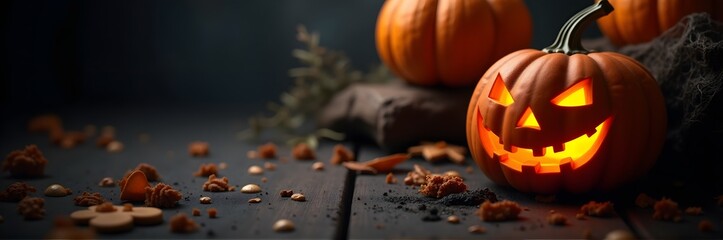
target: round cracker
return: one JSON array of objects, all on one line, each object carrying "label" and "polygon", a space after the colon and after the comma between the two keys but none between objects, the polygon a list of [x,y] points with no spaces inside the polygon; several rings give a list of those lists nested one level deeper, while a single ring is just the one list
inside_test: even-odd
[{"label": "round cracker", "polygon": [[77,224],[84,225],[88,225],[89,221],[94,218],[101,215],[93,210],[80,210],[72,213],[71,212],[70,218]]},{"label": "round cracker", "polygon": [[94,218],[90,220],[89,225],[97,231],[104,233],[111,233],[127,231],[131,230],[133,227],[133,217],[126,213],[122,213],[117,212],[113,213],[101,214]]},{"label": "round cracker", "polygon": [[152,207],[134,207],[130,214],[134,219],[135,223],[139,225],[152,225],[159,224],[163,222],[163,217],[162,210],[158,208]]}]

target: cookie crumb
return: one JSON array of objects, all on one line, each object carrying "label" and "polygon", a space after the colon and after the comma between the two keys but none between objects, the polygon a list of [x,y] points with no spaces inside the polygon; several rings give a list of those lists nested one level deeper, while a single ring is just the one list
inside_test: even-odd
[{"label": "cookie crumb", "polygon": [[195,231],[199,228],[197,224],[185,214],[183,213],[178,213],[170,218],[169,224],[172,232],[179,233],[190,233]]},{"label": "cookie crumb", "polygon": [[216,164],[214,163],[210,163],[206,164],[202,163],[199,167],[199,169],[192,175],[197,176],[207,177],[213,174],[218,174],[218,168]]},{"label": "cookie crumb", "polygon": [[290,196],[291,200],[302,202],[306,201],[306,199],[304,195],[300,193],[295,193]]},{"label": "cookie crumb", "polygon": [[272,171],[276,170],[277,166],[276,164],[269,162],[265,162],[264,164],[264,168],[267,170]]},{"label": "cookie crumb", "polygon": [[270,142],[265,144],[258,147],[257,150],[257,155],[259,158],[266,159],[271,159],[276,157],[277,153],[277,146]]},{"label": "cookie crumb", "polygon": [[433,174],[426,176],[426,184],[424,184],[420,187],[419,192],[424,196],[440,198],[454,193],[461,193],[467,191],[467,186],[460,177],[454,176],[445,176]]},{"label": "cookie crumb", "polygon": [[316,162],[312,164],[311,168],[316,171],[320,171],[324,170],[324,166],[325,167],[323,162]]},{"label": "cookie crumb", "polygon": [[248,203],[259,203],[263,200],[260,198],[252,198],[248,200]]},{"label": "cookie crumb", "polygon": [[666,198],[662,198],[662,199],[654,203],[654,208],[653,219],[657,220],[661,220],[679,222],[682,220],[681,212],[678,208],[678,204],[670,199]]},{"label": "cookie crumb", "polygon": [[195,216],[200,216],[201,214],[201,213],[200,209],[196,208],[193,208],[192,211],[192,215]]},{"label": "cookie crumb", "polygon": [[254,175],[259,175],[263,174],[264,170],[259,166],[253,165],[249,167],[247,171],[248,171],[249,174]]},{"label": "cookie crumb", "polygon": [[106,201],[100,193],[96,192],[94,193],[84,192],[80,195],[75,197],[74,200],[74,204],[78,206],[92,206],[100,204]]},{"label": "cookie crumb", "polygon": [[522,210],[518,203],[512,201],[506,200],[501,201],[493,203],[487,200],[479,206],[481,207],[476,211],[476,215],[477,215],[484,221],[490,222],[491,221],[506,221],[519,219],[518,218]]},{"label": "cookie crumb", "polygon": [[209,145],[207,142],[197,141],[193,141],[195,142],[191,142],[188,146],[188,151],[191,157],[205,157],[209,155]]},{"label": "cookie crumb", "polygon": [[397,182],[397,178],[390,172],[386,175],[385,182],[388,184],[396,184]]},{"label": "cookie crumb", "polygon": [[447,222],[454,224],[458,224],[460,221],[459,217],[458,217],[454,215],[451,215],[447,217]]},{"label": "cookie crumb", "polygon": [[7,156],[2,164],[2,172],[9,171],[12,177],[16,178],[31,177],[40,177],[44,175],[44,171],[48,161],[36,145],[29,145],[22,149],[13,151]]},{"label": "cookie crumb", "polygon": [[584,214],[584,215],[598,217],[612,217],[614,214],[614,210],[613,205],[610,201],[602,202],[591,201],[581,206],[580,212]]},{"label": "cookie crumb", "polygon": [[73,220],[67,217],[56,217],[53,222],[53,228],[43,237],[46,239],[96,239],[97,237],[94,231],[90,229],[77,227],[74,223]]},{"label": "cookie crumb", "polygon": [[332,153],[333,153],[331,158],[330,161],[331,164],[338,165],[342,164],[343,162],[347,162],[354,161],[354,158],[352,152],[343,145],[341,144],[336,144],[333,149]]},{"label": "cookie crumb", "polygon": [[242,193],[258,193],[262,191],[261,187],[255,184],[248,184],[244,186],[243,186],[241,190]]},{"label": "cookie crumb", "polygon": [[152,187],[145,187],[145,205],[149,207],[166,208],[171,208],[177,206],[178,202],[182,197],[182,195],[179,191],[174,189],[170,186],[163,183],[159,183]]},{"label": "cookie crumb", "polygon": [[698,225],[698,229],[702,232],[709,232],[713,231],[713,224],[708,220],[704,220],[706,219],[702,220],[701,220]]},{"label": "cookie crumb", "polygon": [[0,201],[11,202],[17,202],[28,196],[29,193],[37,191],[36,188],[24,182],[16,182],[9,185],[4,192],[0,192]]},{"label": "cookie crumb", "polygon": [[228,183],[228,178],[226,177],[221,178],[217,178],[215,174],[211,174],[208,178],[208,179],[203,185],[203,191],[218,192],[233,191],[235,188]]},{"label": "cookie crumb", "polygon": [[17,208],[19,214],[23,215],[25,220],[38,220],[43,218],[45,213],[44,204],[45,200],[41,198],[33,197],[24,197],[19,203]]},{"label": "cookie crumb", "polygon": [[124,205],[123,203],[123,207],[122,211],[125,212],[129,212],[133,211],[133,205],[129,203],[125,203]]},{"label": "cookie crumb", "polygon": [[298,143],[300,144],[296,144],[292,150],[292,155],[295,159],[300,160],[312,160],[316,159],[316,155],[314,151],[310,146],[305,143]]},{"label": "cookie crumb", "polygon": [[685,209],[685,212],[686,214],[695,216],[702,215],[703,213],[702,208],[700,207],[689,207]]},{"label": "cookie crumb", "polygon": [[558,212],[551,211],[551,212],[547,217],[547,219],[548,223],[552,225],[563,226],[567,224],[567,218],[563,215],[560,213],[556,213]]},{"label": "cookie crumb", "polygon": [[212,203],[212,199],[210,197],[206,196],[202,197],[201,196],[199,200],[201,204],[210,204]]},{"label": "cookie crumb", "polygon": [[216,218],[218,212],[216,208],[209,208],[208,210],[207,208],[207,213],[210,219],[211,218]]},{"label": "cookie crumb", "polygon": [[117,153],[121,152],[124,148],[124,144],[122,142],[115,140],[113,140],[106,145],[106,151],[110,153]]},{"label": "cookie crumb", "polygon": [[102,203],[97,205],[97,206],[95,209],[96,212],[114,212],[117,210],[111,202],[104,202]]},{"label": "cookie crumb", "polygon": [[280,192],[280,196],[283,197],[290,197],[294,194],[293,191],[294,190],[281,190]]}]

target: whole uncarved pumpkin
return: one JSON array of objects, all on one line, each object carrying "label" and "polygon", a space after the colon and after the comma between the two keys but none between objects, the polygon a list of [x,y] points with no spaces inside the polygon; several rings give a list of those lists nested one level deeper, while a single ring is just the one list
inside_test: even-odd
[{"label": "whole uncarved pumpkin", "polygon": [[499,58],[513,51],[529,47],[532,33],[532,24],[528,9],[522,0],[387,0],[379,13],[376,28],[376,46],[380,57],[387,66],[403,79],[411,83],[422,85],[468,86],[474,85],[488,67]]},{"label": "whole uncarved pumpkin", "polygon": [[723,1],[719,0],[610,0],[610,3],[615,6],[615,11],[608,16],[597,20],[603,34],[608,37],[613,44],[620,46],[647,42],[658,36],[673,26],[682,18],[692,13],[699,12],[707,12],[712,15],[712,18],[723,22]]}]

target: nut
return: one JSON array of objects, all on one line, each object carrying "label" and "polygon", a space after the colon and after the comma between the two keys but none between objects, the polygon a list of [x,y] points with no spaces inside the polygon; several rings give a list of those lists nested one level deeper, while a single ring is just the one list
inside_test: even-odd
[{"label": "nut", "polygon": [[252,175],[258,175],[263,174],[264,171],[263,168],[262,168],[258,166],[254,165],[248,168],[248,173]]},{"label": "nut", "polygon": [[48,186],[44,192],[45,195],[51,197],[63,197],[68,195],[71,194],[70,190],[58,184],[53,184],[49,186]]},{"label": "nut", "polygon": [[248,200],[248,203],[259,203],[263,200],[260,198],[252,198]]},{"label": "nut", "polygon": [[280,192],[280,196],[283,197],[290,197],[294,194],[292,190],[283,190]]},{"label": "nut", "polygon": [[115,186],[115,182],[114,182],[113,178],[109,177],[105,177],[100,181],[98,185],[101,187],[111,187]]},{"label": "nut", "polygon": [[322,162],[316,162],[312,164],[312,169],[316,171],[320,171],[324,170],[324,163]]},{"label": "nut", "polygon": [[201,204],[210,204],[212,203],[212,199],[210,197],[204,196],[205,197],[201,197],[199,200]]},{"label": "nut", "polygon": [[261,187],[255,184],[248,184],[244,186],[243,186],[241,190],[242,193],[257,193],[261,192]]},{"label": "nut", "polygon": [[458,217],[454,215],[451,215],[447,217],[447,221],[450,223],[456,224],[460,222],[460,221],[459,217]]},{"label": "nut", "polygon": [[305,196],[303,194],[299,193],[296,193],[291,195],[291,200],[303,202],[304,201],[306,201]]},{"label": "nut", "polygon": [[273,224],[273,230],[277,232],[289,232],[294,231],[295,227],[293,222],[287,219],[280,219]]}]

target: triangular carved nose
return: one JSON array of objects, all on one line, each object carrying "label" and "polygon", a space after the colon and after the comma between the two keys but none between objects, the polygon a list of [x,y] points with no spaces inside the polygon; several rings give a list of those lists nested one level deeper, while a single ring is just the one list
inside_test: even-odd
[{"label": "triangular carved nose", "polygon": [[518,129],[519,128],[529,128],[539,130],[541,129],[539,124],[535,116],[530,107],[528,107],[522,115],[517,124]]}]

